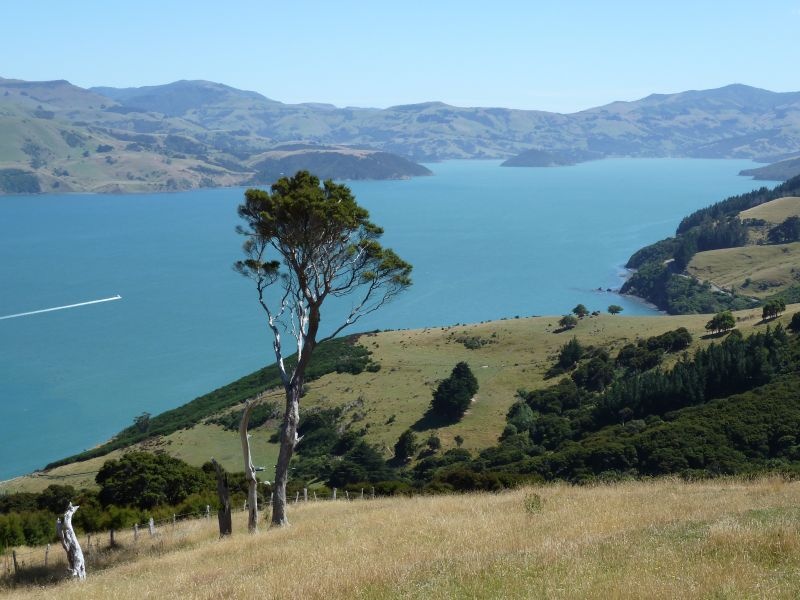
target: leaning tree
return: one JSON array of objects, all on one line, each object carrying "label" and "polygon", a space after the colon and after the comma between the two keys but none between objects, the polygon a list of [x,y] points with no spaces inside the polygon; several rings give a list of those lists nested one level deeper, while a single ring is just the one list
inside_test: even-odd
[{"label": "leaning tree", "polygon": [[[305,373],[315,348],[320,342],[334,337],[365,315],[375,311],[411,284],[411,266],[390,249],[381,247],[379,239],[383,231],[369,220],[369,211],[358,205],[348,186],[326,181],[320,186],[320,179],[305,171],[300,171],[292,177],[283,177],[271,186],[270,192],[251,188],[245,192],[245,203],[239,206],[238,213],[245,223],[236,230],[247,237],[242,247],[246,258],[235,263],[235,269],[255,282],[258,299],[273,339],[272,344],[285,393],[286,405],[280,432],[280,445],[275,475],[272,523],[279,526],[288,524],[286,512],[286,490],[289,464],[298,440],[299,407]],[[329,298],[351,297],[349,312],[321,334],[321,306]],[[284,334],[291,336],[296,354],[296,361],[288,362],[282,338]]]}]

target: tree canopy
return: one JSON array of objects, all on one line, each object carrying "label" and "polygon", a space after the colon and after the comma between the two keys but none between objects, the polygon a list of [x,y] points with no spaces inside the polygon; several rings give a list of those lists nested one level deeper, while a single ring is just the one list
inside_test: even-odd
[{"label": "tree canopy", "polygon": [[571,329],[575,327],[578,322],[576,317],[572,315],[564,315],[559,321],[559,326],[564,329]]},{"label": "tree canopy", "polygon": [[706,323],[705,328],[714,333],[723,332],[735,328],[736,324],[735,318],[730,311],[723,311],[714,315],[714,317]]},{"label": "tree canopy", "polygon": [[[247,238],[243,247],[247,259],[235,262],[235,269],[256,282],[259,298],[280,349],[280,323],[297,339],[299,364],[303,364],[303,352],[308,342],[317,343],[320,307],[328,297],[357,296],[347,317],[326,337],[333,337],[363,316],[377,309],[411,284],[411,266],[390,249],[383,248],[378,241],[384,230],[369,221],[369,211],[358,205],[348,186],[326,181],[321,185],[319,179],[305,170],[290,178],[282,178],[272,185],[270,192],[256,189],[246,190],[244,204],[237,209],[246,226],[237,228]],[[279,289],[273,298],[267,298],[267,289],[274,285]]]},{"label": "tree canopy", "polygon": [[454,420],[460,419],[469,406],[472,398],[478,390],[478,382],[466,362],[459,362],[452,371],[449,377],[441,382],[433,394],[431,409],[433,413]]}]

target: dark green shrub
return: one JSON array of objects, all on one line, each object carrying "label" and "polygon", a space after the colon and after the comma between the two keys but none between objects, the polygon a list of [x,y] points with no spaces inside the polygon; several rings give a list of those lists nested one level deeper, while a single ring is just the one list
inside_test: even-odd
[{"label": "dark green shrub", "polygon": [[453,420],[460,419],[469,406],[472,398],[478,390],[478,382],[466,362],[459,362],[454,368],[450,376],[441,382],[434,393],[431,405],[431,411],[435,414]]}]

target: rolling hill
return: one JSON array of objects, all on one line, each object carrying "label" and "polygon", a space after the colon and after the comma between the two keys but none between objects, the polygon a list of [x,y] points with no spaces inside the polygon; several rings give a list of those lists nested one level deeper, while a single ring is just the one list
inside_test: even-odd
[{"label": "rolling hill", "polygon": [[[406,331],[391,331],[359,335],[355,346],[368,354],[352,354],[342,339],[329,348],[321,345],[303,403],[303,411],[339,408],[343,411],[342,427],[364,429],[367,441],[380,447],[388,459],[400,434],[410,427],[438,434],[444,450],[457,448],[456,437],[461,436],[464,448],[477,453],[495,444],[505,428],[506,416],[520,389],[536,390],[554,385],[557,381],[548,374],[562,346],[573,336],[586,348],[603,348],[614,356],[626,345],[685,326],[694,338],[690,351],[708,347],[715,339],[704,337],[708,315],[633,317],[599,315],[581,320],[576,328],[566,333],[559,330],[558,317],[537,317]],[[94,474],[107,459],[117,458],[130,447],[165,452],[199,467],[213,456],[232,471],[241,470],[241,447],[235,425],[226,429],[224,417],[235,412],[245,398],[258,396],[265,406],[282,406],[283,398],[277,375],[269,367],[166,413],[151,418],[150,430],[138,436],[133,426],[105,445],[55,463],[43,471],[2,483],[0,491],[40,490],[53,483],[94,487]],[[465,417],[456,423],[423,424],[435,384],[446,376],[459,360],[469,363],[480,384],[478,395]],[[278,423],[274,418],[265,418],[253,427],[254,460],[263,465],[274,465],[278,445],[271,437]],[[763,329],[759,309],[738,312],[738,328],[746,335]],[[347,355],[352,361],[363,355],[380,368],[352,374],[341,364]],[[795,305],[778,322],[786,323],[799,306]],[[666,358],[668,366],[676,357]]]},{"label": "rolling hill", "polygon": [[171,191],[205,187],[245,185],[268,185],[284,170],[310,169],[326,177],[345,179],[398,178],[431,174],[428,170],[405,158],[374,150],[332,145],[306,144],[294,150],[287,164],[272,163],[270,153],[281,152],[272,141],[239,126],[235,130],[211,129],[180,116],[190,105],[202,111],[206,96],[214,97],[228,113],[236,110],[237,102],[249,103],[254,95],[209,83],[209,89],[196,84],[183,94],[168,94],[158,102],[147,102],[147,96],[135,98],[146,107],[126,106],[106,96],[74,86],[65,81],[34,82],[0,79],[0,193],[87,192],[113,193]]},{"label": "rolling hill", "polygon": [[[34,82],[0,79],[0,193],[67,191],[127,192],[270,183],[274,173],[296,168],[318,169],[338,178],[408,177],[425,173],[415,162],[461,158],[508,159],[507,166],[552,166],[612,156],[630,157],[767,158],[795,154],[800,146],[800,92],[777,93],[741,85],[672,94],[655,94],[633,102],[618,102],[572,114],[498,108],[457,107],[438,102],[394,106],[384,109],[337,107],[318,103],[286,104],[258,94],[207,81],[180,81],[164,85],[133,88],[96,87],[86,91],[65,81]],[[264,165],[265,154],[288,144],[317,146],[296,154],[286,165]]]}]

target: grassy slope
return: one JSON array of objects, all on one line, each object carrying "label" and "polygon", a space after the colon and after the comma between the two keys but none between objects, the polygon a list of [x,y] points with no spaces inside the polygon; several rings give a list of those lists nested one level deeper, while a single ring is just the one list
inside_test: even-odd
[{"label": "grassy slope", "polygon": [[781,223],[787,218],[791,216],[800,216],[800,197],[783,197],[738,213],[741,219],[762,219],[770,223],[777,224]]},{"label": "grassy slope", "polygon": [[[750,228],[750,245],[696,253],[687,268],[688,273],[702,281],[707,281],[726,290],[734,289],[739,294],[762,299],[787,289],[791,285],[797,284],[800,277],[800,243],[773,245],[754,245],[765,239],[767,231],[771,225],[778,224],[794,214],[800,216],[800,197],[789,197],[777,199],[738,213],[741,219],[760,219],[766,221],[769,225]],[[744,283],[747,278],[751,279],[751,284],[745,287]]]},{"label": "grassy slope", "polygon": [[[708,281],[727,290],[733,288],[740,294],[760,298],[764,298],[797,283],[800,276],[800,241],[788,244],[740,247],[702,252],[695,255],[687,268],[689,273],[700,280]],[[752,282],[745,288],[744,283],[748,277]]]},{"label": "grassy slope", "polygon": [[[7,590],[7,598],[124,599],[145,597],[184,598],[392,598],[795,598],[800,584],[800,484],[771,478],[748,482],[719,480],[697,483],[663,480],[593,487],[573,487],[561,484],[494,494],[384,499],[366,502],[324,502],[289,507],[293,527],[247,536],[238,517],[233,538],[217,541],[213,519],[191,527],[181,549],[173,550],[168,532],[159,550],[103,571],[93,570],[85,583],[64,582],[54,586]],[[526,511],[526,501],[536,494],[543,500],[539,513]]]},{"label": "grassy slope", "polygon": [[[390,449],[404,429],[418,424],[422,437],[435,430],[442,440],[445,449],[455,446],[454,437],[461,434],[466,448],[477,450],[495,443],[505,424],[505,416],[518,388],[534,389],[557,381],[544,379],[544,373],[552,365],[558,349],[574,335],[585,345],[604,346],[615,352],[628,341],[659,334],[685,325],[693,335],[695,348],[711,342],[702,338],[709,315],[636,317],[602,315],[585,319],[571,332],[554,333],[558,317],[542,317],[496,321],[479,324],[417,330],[393,331],[362,336],[359,342],[373,352],[372,359],[383,366],[378,373],[364,372],[358,375],[331,373],[311,382],[303,403],[303,410],[316,406],[345,405],[363,397],[363,419],[354,423],[356,427],[369,426],[367,439],[384,447],[386,457],[391,455]],[[202,424],[166,436],[146,446],[161,449],[198,466],[214,455],[227,469],[242,470],[238,435],[215,426]],[[459,423],[429,430],[421,421],[437,382],[448,375],[455,364],[462,359],[469,363],[481,386],[473,406]],[[51,483],[67,483],[77,486],[92,485],[94,474],[103,462],[118,455],[114,453],[107,456],[67,465],[40,474],[18,478],[0,485],[0,491],[39,490]],[[277,447],[267,441],[274,428],[273,422],[253,431],[253,461],[268,468],[274,465]],[[742,333],[765,327],[760,322],[760,309],[736,312]],[[477,350],[469,350],[456,339],[464,335],[475,336],[492,341]],[[781,321],[785,324],[800,305],[789,306]],[[282,402],[281,392],[266,393],[267,400]],[[266,471],[263,478],[272,479],[272,471]]]}]

